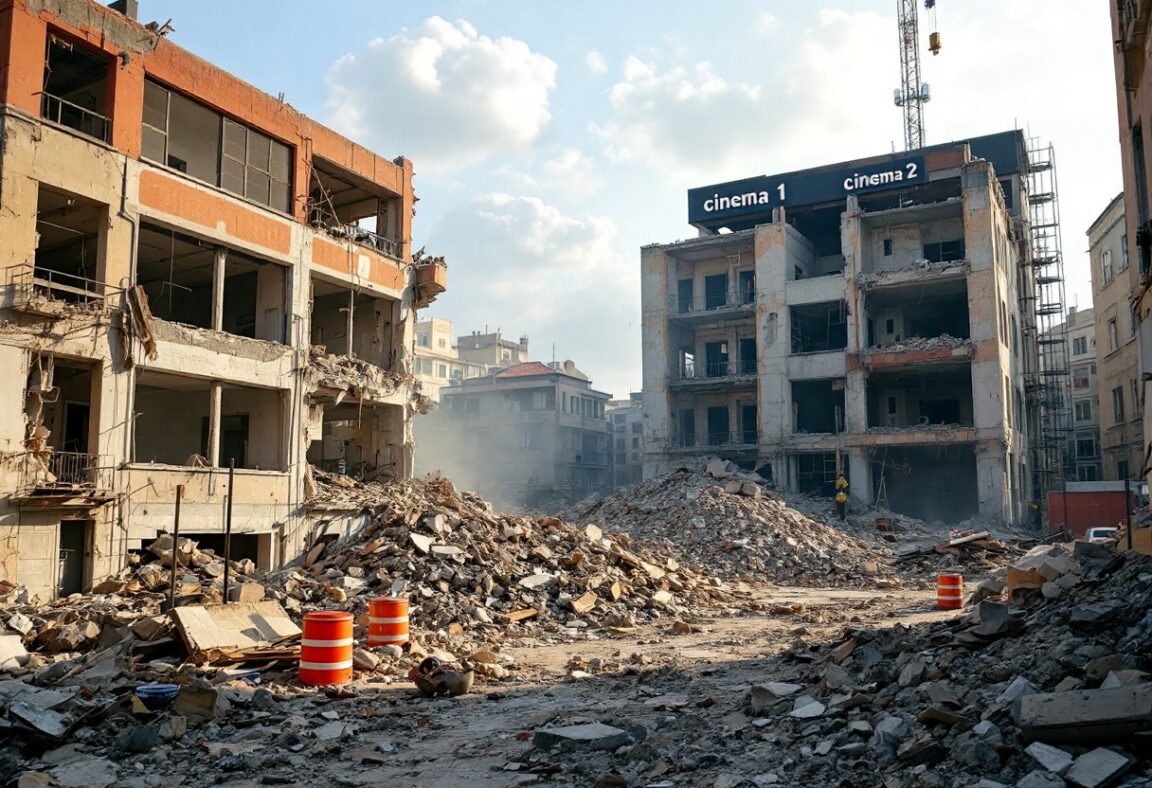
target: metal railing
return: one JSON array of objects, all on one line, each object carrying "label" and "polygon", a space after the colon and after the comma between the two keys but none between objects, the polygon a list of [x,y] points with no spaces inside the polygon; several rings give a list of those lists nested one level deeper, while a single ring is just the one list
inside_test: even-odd
[{"label": "metal railing", "polygon": [[9,268],[9,283],[14,289],[14,303],[19,304],[29,302],[37,297],[73,303],[87,303],[104,300],[123,291],[119,288],[110,287],[96,280],[40,267],[28,263]]},{"label": "metal railing", "polygon": [[755,293],[754,286],[733,294],[729,293],[706,295],[696,295],[691,297],[674,295],[669,298],[668,305],[670,311],[676,314],[685,314],[721,310],[741,310],[754,308],[755,302]]},{"label": "metal railing", "polygon": [[743,447],[755,447],[758,443],[758,429],[718,432],[710,432],[673,436],[671,443],[672,448]]},{"label": "metal railing", "polygon": [[41,117],[106,143],[110,141],[111,122],[109,118],[48,93],[41,93]]},{"label": "metal railing", "polygon": [[377,233],[352,224],[340,224],[324,222],[324,229],[331,235],[342,238],[347,238],[355,243],[373,248],[393,258],[399,258],[399,246],[396,242]]},{"label": "metal railing", "polygon": [[698,364],[684,364],[677,372],[675,379],[680,381],[715,379],[742,376],[754,376],[757,372],[757,363],[755,359],[744,359]]},{"label": "metal railing", "polygon": [[110,467],[109,463],[102,463],[99,455],[49,450],[44,452],[25,452],[21,468],[20,489],[34,489],[72,488],[93,489],[98,485],[100,468]]}]

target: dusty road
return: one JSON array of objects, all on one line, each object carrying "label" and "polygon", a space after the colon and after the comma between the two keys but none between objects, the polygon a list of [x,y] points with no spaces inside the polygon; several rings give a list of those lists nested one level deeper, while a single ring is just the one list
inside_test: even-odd
[{"label": "dusty road", "polygon": [[[267,722],[239,732],[232,744],[215,741],[200,761],[214,761],[222,784],[247,785],[266,783],[415,786],[517,785],[544,782],[556,785],[623,785],[726,785],[757,777],[760,784],[773,784],[772,763],[757,763],[753,743],[722,742],[747,729],[753,719],[744,711],[746,695],[751,684],[786,680],[795,669],[786,652],[806,649],[806,644],[839,640],[847,627],[907,625],[944,615],[933,610],[934,594],[923,590],[871,591],[780,588],[756,592],[756,599],[777,611],[700,620],[692,633],[675,633],[668,624],[643,626],[625,634],[595,635],[580,643],[528,644],[503,650],[515,663],[514,681],[478,683],[477,692],[457,699],[412,699],[403,685],[367,689],[359,698],[328,701],[325,716],[349,723],[349,730],[329,742],[326,753],[264,758],[265,747],[277,730],[295,730],[303,716],[273,715]],[[532,746],[531,732],[539,728],[599,722],[627,730],[637,744],[624,750],[553,752]],[[627,782],[612,782],[614,770],[629,775]]]}]

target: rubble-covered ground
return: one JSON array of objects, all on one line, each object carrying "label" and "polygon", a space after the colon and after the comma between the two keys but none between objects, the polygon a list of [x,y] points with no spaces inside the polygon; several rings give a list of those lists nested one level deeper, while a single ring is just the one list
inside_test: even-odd
[{"label": "rubble-covered ground", "polygon": [[[310,609],[363,611],[369,598],[393,592],[411,601],[413,641],[409,647],[356,648],[354,681],[339,688],[304,688],[296,680],[294,643],[275,643],[246,654],[190,654],[161,610],[177,555],[178,606],[221,600],[222,559],[190,542],[162,537],[145,560],[99,586],[107,592],[39,606],[0,581],[0,786],[320,785],[823,786],[1125,786],[1152,786],[1152,558],[1116,552],[1112,545],[1040,545],[1023,557],[975,533],[982,561],[1004,564],[970,587],[976,605],[963,611],[936,611],[933,560],[957,558],[947,542],[896,569],[887,546],[808,519],[725,467],[731,478],[663,486],[664,499],[684,502],[645,513],[610,501],[594,516],[569,519],[503,515],[442,479],[366,486],[318,475],[317,490],[362,498],[371,524],[350,538],[320,538],[298,566],[271,575],[234,561],[244,600],[266,595],[297,620]],[[772,538],[708,554],[695,528],[678,544],[668,533],[633,525],[701,502],[704,508],[762,518],[719,538],[736,540],[760,529]],[[475,674],[473,692],[459,697],[422,697],[407,675],[428,654]],[[140,702],[142,684],[178,684],[174,706],[150,713]],[[749,583],[738,558],[758,560],[794,584]],[[819,563],[822,550],[853,553],[830,572]],[[631,500],[660,501],[640,485]],[[31,654],[4,661],[13,644]],[[791,537],[793,556],[772,551]]]}]

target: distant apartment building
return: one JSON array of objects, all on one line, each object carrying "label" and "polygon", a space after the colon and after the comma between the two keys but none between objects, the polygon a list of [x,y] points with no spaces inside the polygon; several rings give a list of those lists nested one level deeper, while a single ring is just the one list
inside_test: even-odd
[{"label": "distant apartment building", "polygon": [[642,480],[643,457],[643,396],[641,392],[630,393],[629,400],[610,400],[606,407],[606,415],[611,425],[612,435],[612,487],[617,488],[637,483]]},{"label": "distant apartment building", "polygon": [[232,527],[232,555],[270,569],[294,558],[319,533],[360,514],[330,511],[316,518],[308,499],[309,463],[403,478],[412,472],[410,410],[414,387],[406,370],[416,312],[445,288],[444,266],[419,264],[411,255],[412,163],[375,154],[173,43],[133,17],[135,2],[119,2],[116,11],[89,0],[11,0],[0,4],[0,267],[4,274],[0,314],[0,402],[0,576],[43,598],[82,591],[125,565],[128,555],[170,528],[180,510],[182,534],[219,549],[228,511]]},{"label": "distant apartment building", "polygon": [[1050,149],[1030,149],[1019,131],[1014,131],[772,176],[761,176],[689,190],[689,221],[700,233],[696,238],[641,249],[645,478],[665,472],[687,456],[716,453],[771,478],[783,489],[831,495],[838,470],[847,474],[856,503],[877,503],[908,515],[952,521],[976,514],[1018,522],[1031,500],[1042,500],[1068,440],[1058,410],[1067,408],[1067,353],[1055,346],[1047,377],[1039,374],[1037,301],[1060,322],[1060,296],[1040,288],[1062,276],[1051,223],[1038,221],[1033,204],[1054,204],[1055,192],[1039,190],[1030,173],[1051,169]]},{"label": "distant apartment building", "polygon": [[453,322],[440,318],[432,317],[416,322],[413,372],[423,394],[433,401],[438,402],[443,388],[454,382],[487,374],[492,368],[509,366],[527,360],[528,338],[522,335],[517,343],[503,339],[500,332],[486,333],[474,332],[468,336],[453,338]]},{"label": "distant apartment building", "polygon": [[1062,333],[1066,333],[1069,350],[1071,379],[1072,430],[1069,435],[1068,462],[1071,467],[1071,477],[1078,481],[1101,481],[1100,409],[1101,403],[1097,361],[1096,329],[1093,309],[1081,310],[1073,307],[1068,310],[1066,322],[1057,331],[1042,335],[1041,341],[1059,341]]},{"label": "distant apartment building", "polygon": [[417,473],[441,472],[462,486],[503,504],[522,504],[557,496],[578,499],[595,492],[606,492],[611,486],[608,422],[605,411],[610,395],[594,390],[589,379],[570,361],[549,364],[533,361],[494,369],[487,375],[458,381],[443,391],[439,408],[421,418],[416,457]]},{"label": "distant apartment building", "polygon": [[1095,319],[1095,335],[1099,393],[1099,427],[1102,479],[1119,481],[1139,478],[1143,459],[1141,391],[1136,321],[1129,304],[1130,282],[1129,249],[1124,214],[1124,194],[1119,194],[1088,229],[1090,265]]}]

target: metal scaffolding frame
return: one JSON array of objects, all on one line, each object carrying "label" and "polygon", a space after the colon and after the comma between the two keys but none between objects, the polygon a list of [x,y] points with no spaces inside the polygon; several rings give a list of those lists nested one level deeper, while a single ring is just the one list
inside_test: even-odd
[{"label": "metal scaffolding frame", "polygon": [[1072,430],[1070,363],[1063,263],[1061,245],[1056,163],[1053,146],[1032,136],[1027,143],[1027,176],[1021,183],[1026,188],[1029,224],[1027,253],[1021,261],[1027,283],[1021,294],[1023,312],[1036,321],[1030,326],[1035,345],[1035,357],[1025,370],[1025,392],[1039,423],[1032,424],[1032,461],[1035,499],[1044,507],[1048,491],[1062,489],[1074,467],[1068,446]]}]

